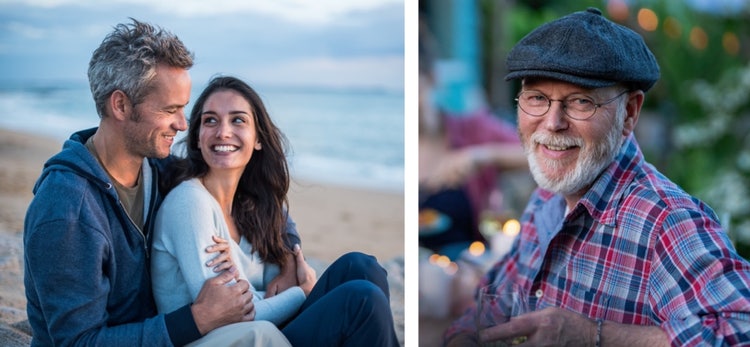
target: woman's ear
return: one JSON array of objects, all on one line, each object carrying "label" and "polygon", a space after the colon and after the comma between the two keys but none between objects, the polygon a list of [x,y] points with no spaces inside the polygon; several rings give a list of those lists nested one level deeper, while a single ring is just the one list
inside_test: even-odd
[{"label": "woman's ear", "polygon": [[254,147],[255,150],[261,150],[262,148],[262,146],[260,142],[256,142],[255,146]]}]

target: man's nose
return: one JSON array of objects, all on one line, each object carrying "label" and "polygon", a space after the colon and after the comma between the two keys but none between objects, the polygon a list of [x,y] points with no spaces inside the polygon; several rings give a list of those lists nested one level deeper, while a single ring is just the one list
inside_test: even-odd
[{"label": "man's nose", "polygon": [[544,125],[547,130],[552,131],[558,131],[562,130],[567,129],[569,124],[569,120],[565,112],[565,106],[563,102],[558,100],[550,100],[550,107],[548,111],[544,116]]}]

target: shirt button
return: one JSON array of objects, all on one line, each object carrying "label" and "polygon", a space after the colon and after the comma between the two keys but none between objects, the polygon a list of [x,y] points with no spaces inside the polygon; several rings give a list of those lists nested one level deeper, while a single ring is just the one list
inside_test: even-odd
[{"label": "shirt button", "polygon": [[543,295],[543,291],[540,289],[538,289],[535,293],[536,298],[541,298]]}]

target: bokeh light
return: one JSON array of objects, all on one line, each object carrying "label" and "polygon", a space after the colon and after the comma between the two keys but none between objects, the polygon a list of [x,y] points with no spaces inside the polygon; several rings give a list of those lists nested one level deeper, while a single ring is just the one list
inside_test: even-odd
[{"label": "bokeh light", "polygon": [[678,20],[673,17],[667,17],[664,21],[663,27],[665,34],[669,37],[673,39],[677,39],[681,37],[682,33],[682,28]]},{"label": "bokeh light", "polygon": [[655,31],[658,26],[658,18],[656,14],[653,10],[647,8],[643,8],[639,10],[637,17],[638,24],[646,31]]},{"label": "bokeh light", "polygon": [[480,256],[484,253],[486,249],[484,244],[482,242],[476,241],[469,246],[469,253],[473,256]]},{"label": "bokeh light", "polygon": [[708,36],[704,29],[700,27],[694,27],[690,32],[689,41],[693,47],[699,50],[703,50],[707,48],[708,44]]},{"label": "bokeh light", "polygon": [[726,52],[731,55],[737,55],[740,50],[740,42],[736,34],[732,32],[725,32],[722,38],[722,44]]},{"label": "bokeh light", "polygon": [[435,263],[439,266],[444,268],[447,267],[448,267],[451,262],[450,258],[444,255],[439,255],[441,256],[438,256]]},{"label": "bokeh light", "polygon": [[621,22],[625,22],[629,16],[629,9],[627,3],[623,0],[610,0],[607,4],[607,11],[609,15],[614,21]]},{"label": "bokeh light", "polygon": [[453,275],[457,273],[459,268],[457,263],[453,262],[450,262],[444,269],[445,273],[449,275]]},{"label": "bokeh light", "polygon": [[503,233],[509,236],[514,236],[518,234],[520,232],[521,226],[519,221],[514,219],[509,219],[509,220],[505,222],[502,229]]},{"label": "bokeh light", "polygon": [[438,254],[434,254],[430,255],[429,259],[428,259],[431,264],[435,264],[437,263],[437,259],[441,256]]}]

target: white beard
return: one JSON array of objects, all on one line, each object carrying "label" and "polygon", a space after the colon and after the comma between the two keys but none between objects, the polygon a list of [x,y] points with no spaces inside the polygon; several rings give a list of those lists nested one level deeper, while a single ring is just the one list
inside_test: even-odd
[{"label": "white beard", "polygon": [[[565,195],[577,193],[590,186],[596,179],[613,161],[618,153],[622,143],[622,133],[624,126],[623,121],[625,113],[625,107],[618,107],[616,121],[612,128],[606,135],[605,140],[601,145],[591,148],[587,147],[582,138],[534,132],[529,139],[528,143],[524,142],[524,148],[533,178],[540,187],[553,192]],[[562,169],[562,164],[556,160],[546,159],[541,159],[541,163],[533,151],[534,147],[543,145],[542,144],[562,147],[573,146],[580,146],[580,155],[573,170],[562,174],[562,177],[549,177],[543,172],[542,167],[554,172]]]}]

